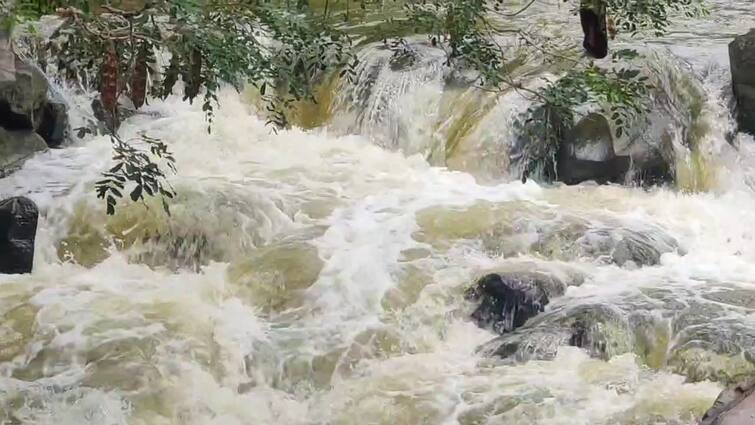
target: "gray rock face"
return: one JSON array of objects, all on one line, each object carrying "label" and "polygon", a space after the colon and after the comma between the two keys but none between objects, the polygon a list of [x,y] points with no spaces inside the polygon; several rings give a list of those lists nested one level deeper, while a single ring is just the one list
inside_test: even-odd
[{"label": "gray rock face", "polygon": [[62,98],[52,93],[44,106],[40,123],[37,129],[37,133],[42,137],[49,147],[55,148],[63,145],[69,136],[70,130],[68,116],[68,106]]},{"label": "gray rock face", "polygon": [[10,48],[10,38],[8,33],[6,30],[0,29],[0,82],[13,80],[15,73],[15,56]]},{"label": "gray rock face", "polygon": [[60,147],[69,136],[68,109],[64,99],[50,93],[48,82],[43,72],[36,66],[21,59],[13,50],[6,34],[0,31],[0,178],[19,167],[31,154],[49,147]]},{"label": "gray rock face", "polygon": [[25,197],[15,197],[0,202],[0,274],[17,274],[30,273],[33,267],[34,249],[38,215],[38,209],[34,202]]},{"label": "gray rock face", "polygon": [[738,105],[738,112],[737,116],[740,129],[741,130],[755,135],[755,28],[747,34],[738,37],[730,43],[729,48],[733,88]]},{"label": "gray rock face", "polygon": [[750,425],[755,424],[755,378],[741,383],[723,391],[716,400],[711,408],[704,416],[699,425]]},{"label": "gray rock face", "polygon": [[6,130],[0,127],[0,177],[4,176],[18,168],[28,158],[35,153],[46,149],[47,145],[40,135],[30,130],[18,130],[12,131]]}]

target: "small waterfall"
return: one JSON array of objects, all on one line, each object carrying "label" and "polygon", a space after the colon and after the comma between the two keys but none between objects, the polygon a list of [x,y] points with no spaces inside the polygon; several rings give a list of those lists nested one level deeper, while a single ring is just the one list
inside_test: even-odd
[{"label": "small waterfall", "polygon": [[[470,173],[481,182],[490,183],[519,179],[522,165],[517,163],[522,140],[514,123],[533,101],[515,89],[492,93],[475,87],[474,75],[449,65],[443,51],[420,39],[413,39],[397,47],[380,44],[367,46],[360,52],[360,64],[354,84],[342,81],[331,107],[330,127],[341,133],[367,135],[377,146],[400,151],[407,155],[420,154],[431,163]],[[611,129],[616,155],[627,155],[632,158],[635,177],[628,176],[628,180],[643,179],[643,173],[673,176],[682,190],[706,190],[715,187],[715,166],[710,161],[724,149],[720,142],[733,125],[726,109],[711,103],[716,96],[709,84],[682,60],[663,47],[642,48],[641,70],[649,77],[653,87],[648,98],[649,111],[636,119],[624,135],[617,137],[615,128]],[[562,65],[534,65],[529,60],[527,66],[511,67],[511,72],[530,81],[530,89],[542,86],[543,78],[554,79],[553,73]],[[603,105],[585,105],[581,117],[593,112],[610,116]],[[722,118],[727,125],[722,127],[719,123]]]},{"label": "small waterfall", "polygon": [[430,158],[438,143],[434,139],[433,128],[441,105],[447,72],[445,52],[441,49],[432,47],[428,43],[414,42],[392,48],[385,44],[368,46],[360,52],[354,85],[345,84],[336,98],[333,107],[336,112],[331,125],[346,132],[367,135],[378,145],[390,149],[399,149],[407,155],[418,153]]}]

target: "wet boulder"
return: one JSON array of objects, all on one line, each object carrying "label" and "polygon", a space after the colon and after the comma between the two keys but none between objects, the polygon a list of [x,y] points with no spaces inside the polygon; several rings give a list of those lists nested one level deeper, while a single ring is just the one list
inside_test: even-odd
[{"label": "wet boulder", "polygon": [[750,425],[755,423],[755,377],[723,391],[718,397],[711,408],[706,412],[699,425]]},{"label": "wet boulder", "polygon": [[593,305],[581,305],[568,310],[556,323],[561,329],[565,330],[568,337],[567,345],[583,349],[593,357],[608,360],[614,356],[634,351],[635,345],[635,336],[631,325],[632,321],[627,313],[610,305],[595,304]]},{"label": "wet boulder", "polygon": [[640,314],[635,314],[637,317],[613,306],[598,304],[586,304],[567,307],[560,306],[537,317],[512,333],[503,335],[485,344],[478,349],[482,354],[499,358],[509,362],[524,362],[532,360],[552,360],[558,353],[559,347],[571,346],[583,349],[593,357],[607,360],[617,355],[633,351],[639,346],[635,330],[640,331],[644,330],[644,326],[635,326]]},{"label": "wet boulder", "polygon": [[466,298],[476,303],[477,307],[471,315],[472,319],[482,328],[490,328],[500,334],[509,333],[522,326],[531,318],[536,316],[545,310],[545,306],[554,298],[563,295],[568,285],[582,283],[582,276],[568,271],[561,273],[526,269],[533,264],[523,263],[513,263],[500,271],[488,273],[476,282],[466,293]]},{"label": "wet boulder", "polygon": [[0,35],[0,55],[3,66],[8,66],[0,76],[0,126],[9,130],[36,129],[41,120],[45,104],[47,100],[48,84],[44,74],[37,68],[25,62],[11,51],[9,45],[4,46]]},{"label": "wet boulder", "polygon": [[491,358],[496,358],[510,364],[522,363],[532,360],[552,360],[557,356],[559,347],[568,345],[569,335],[564,329],[550,329],[543,327],[523,328],[512,333],[500,336],[488,342],[477,348],[478,353]]},{"label": "wet boulder", "polygon": [[596,113],[590,113],[579,121],[567,134],[560,146],[557,158],[557,165],[558,179],[567,184],[576,184],[586,181],[594,181],[600,184],[623,182],[626,175],[630,168],[631,159],[627,156],[616,156],[611,128],[606,116]]},{"label": "wet boulder", "polygon": [[729,45],[729,51],[733,89],[735,97],[737,101],[737,117],[740,129],[741,130],[755,135],[755,72],[752,71],[755,69],[755,28],[747,34],[735,38]]},{"label": "wet boulder", "polygon": [[489,274],[480,279],[476,285],[467,292],[467,299],[479,302],[478,306],[471,316],[481,328],[491,328],[496,332],[501,334],[512,331],[524,325],[526,321],[542,312],[549,301],[547,294],[538,286],[534,280],[520,276],[509,276],[498,274]]},{"label": "wet boulder", "polygon": [[60,95],[50,92],[50,88],[45,75],[39,67],[22,59],[12,50],[9,42],[4,39],[4,35],[0,33],[0,85],[0,127],[9,131],[17,131],[24,130],[37,132],[50,147],[57,147],[63,144],[68,135],[68,110],[67,105]]},{"label": "wet boulder", "polygon": [[0,274],[20,274],[32,272],[38,214],[38,209],[34,202],[27,198],[21,197],[15,197],[0,202]]}]

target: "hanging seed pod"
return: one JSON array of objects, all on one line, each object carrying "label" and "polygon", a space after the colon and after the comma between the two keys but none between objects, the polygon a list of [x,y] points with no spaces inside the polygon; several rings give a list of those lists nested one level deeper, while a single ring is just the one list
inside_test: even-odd
[{"label": "hanging seed pod", "polygon": [[130,97],[134,105],[137,109],[143,106],[145,102],[148,73],[147,59],[148,49],[145,43],[143,44],[140,49],[136,59],[130,83]]},{"label": "hanging seed pod", "polygon": [[579,9],[581,25],[583,30],[584,36],[583,46],[590,56],[600,59],[606,57],[608,53],[608,37],[606,17],[607,12],[606,7],[605,0],[581,0]]},{"label": "hanging seed pod", "polygon": [[188,75],[185,75],[185,98],[192,100],[198,95],[202,82],[202,77],[201,73],[202,69],[202,57],[201,53],[198,49],[194,49],[190,55],[190,67]]},{"label": "hanging seed pod", "polygon": [[109,123],[114,130],[117,126],[117,111],[119,67],[118,58],[114,43],[110,42],[101,70],[100,95],[100,100],[104,111],[113,122]]}]

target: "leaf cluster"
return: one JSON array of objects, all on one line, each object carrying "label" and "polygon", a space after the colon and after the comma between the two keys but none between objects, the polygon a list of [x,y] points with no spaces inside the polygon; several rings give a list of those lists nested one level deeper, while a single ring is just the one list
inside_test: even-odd
[{"label": "leaf cluster", "polygon": [[[164,163],[171,171],[175,173],[175,159],[162,141],[143,135],[134,140],[126,141],[114,133],[109,136],[113,147],[113,160],[115,165],[103,174],[103,179],[97,182],[95,186],[98,198],[106,200],[107,214],[113,216],[118,199],[122,198],[125,191],[130,191],[129,196],[133,202],[144,201],[146,196],[160,195],[164,211],[170,215],[170,210],[166,199],[172,199],[176,193],[167,181],[166,176],[158,161]],[[135,147],[137,143],[144,144],[144,148]]]},{"label": "leaf cluster", "polygon": [[112,45],[118,59],[118,95],[125,93],[140,100],[145,95],[135,90],[134,78],[144,79],[144,63],[150,75],[150,96],[160,98],[168,97],[182,80],[184,99],[192,102],[201,95],[204,109],[211,124],[220,88],[225,82],[239,89],[248,82],[260,89],[272,115],[271,122],[279,126],[287,125],[286,111],[292,102],[303,99],[314,100],[313,90],[322,75],[331,70],[355,65],[355,59],[349,49],[351,41],[347,35],[330,27],[313,15],[301,11],[299,4],[293,10],[271,1],[241,0],[232,2],[217,0],[153,0],[137,11],[123,11],[105,3],[99,13],[89,13],[73,8],[63,13],[69,20],[55,35],[49,45],[50,52],[58,59],[58,69],[68,78],[75,78],[88,87],[101,90],[105,54]]},{"label": "leaf cluster", "polygon": [[705,16],[708,12],[703,0],[604,0],[608,10],[615,24],[620,31],[634,35],[642,31],[650,31],[657,36],[664,35],[674,15],[682,15],[686,17]]}]

